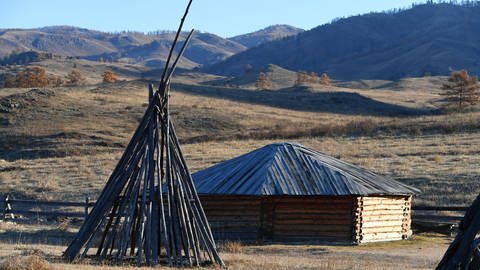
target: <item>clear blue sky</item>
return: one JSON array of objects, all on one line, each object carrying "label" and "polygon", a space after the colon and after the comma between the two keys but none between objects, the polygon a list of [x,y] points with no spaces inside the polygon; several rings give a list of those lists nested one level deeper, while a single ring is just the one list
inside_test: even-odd
[{"label": "clear blue sky", "polygon": [[[179,21],[187,2],[187,0],[94,0],[0,0],[0,28],[31,28],[56,25],[69,25],[104,31],[111,31],[132,30],[144,32],[159,30],[176,30]],[[372,11],[380,11],[408,7],[414,2],[419,3],[425,0],[338,0],[334,1],[318,0],[194,0],[184,29],[194,28],[198,30],[212,33],[225,37],[229,37],[258,30],[270,25],[279,24],[287,24],[309,30],[316,26],[329,22],[335,18],[366,13]]]}]

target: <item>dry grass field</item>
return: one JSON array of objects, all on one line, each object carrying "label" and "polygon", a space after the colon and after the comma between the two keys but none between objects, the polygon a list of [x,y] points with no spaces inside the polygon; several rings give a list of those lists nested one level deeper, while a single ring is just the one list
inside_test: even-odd
[{"label": "dry grass field", "polygon": [[[450,243],[451,238],[433,234],[422,234],[405,241],[386,243],[377,243],[359,246],[304,245],[283,245],[279,244],[263,245],[243,245],[237,242],[219,244],[220,253],[228,269],[273,269],[277,270],[284,269],[418,269],[430,269],[434,268]],[[12,241],[3,240],[0,246],[0,269],[89,269],[115,269],[122,270],[137,268],[133,265],[119,265],[99,264],[94,261],[86,261],[74,264],[68,264],[61,257],[65,247],[61,240],[61,236],[54,237],[53,235],[65,235],[69,233],[58,229],[48,229],[39,225],[23,225],[15,230],[27,233],[37,230],[37,242],[28,241],[33,237],[27,238],[6,230],[11,236]],[[214,266],[205,266],[201,269],[220,269]],[[160,269],[144,267],[141,269]],[[59,242],[51,241],[56,238]],[[32,268],[19,268],[29,266]],[[73,232],[74,228],[68,230]]]},{"label": "dry grass field", "polygon": [[[415,198],[415,204],[440,205],[468,205],[478,193],[480,186],[478,181],[480,157],[480,112],[475,109],[465,113],[443,114],[438,111],[441,101],[438,90],[444,77],[406,79],[396,82],[336,82],[332,87],[314,85],[262,91],[237,87],[210,86],[218,77],[193,73],[183,73],[175,78],[171,96],[172,113],[190,169],[194,172],[276,141],[292,141],[300,143],[324,153],[364,167],[421,189],[423,193]],[[50,89],[0,89],[0,195],[10,194],[17,198],[82,201],[86,195],[95,199],[115,165],[142,115],[147,99],[147,81],[133,80],[107,84],[98,84]],[[378,244],[356,247],[334,246],[244,246],[235,251],[224,249],[222,253],[230,269],[429,269],[435,266],[451,239],[429,235],[422,235],[410,240],[395,244]],[[78,227],[79,223],[71,220],[65,225],[44,221],[32,224],[18,224],[0,223],[0,260],[15,260],[8,257],[15,254],[31,254],[46,258],[54,269],[129,269],[129,267],[115,267],[92,265],[76,265],[71,267],[58,260],[68,241]]]}]

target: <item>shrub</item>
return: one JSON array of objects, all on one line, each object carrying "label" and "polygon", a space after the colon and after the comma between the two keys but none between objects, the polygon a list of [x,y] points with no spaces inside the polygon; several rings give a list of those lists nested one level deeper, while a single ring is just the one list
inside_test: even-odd
[{"label": "shrub", "polygon": [[219,245],[219,250],[223,252],[234,253],[241,253],[242,251],[242,243],[237,241],[226,241]]},{"label": "shrub", "polygon": [[262,72],[260,72],[258,76],[255,84],[256,88],[261,89],[268,89],[272,87],[272,83],[270,78],[266,73]]},{"label": "shrub", "polygon": [[114,83],[117,79],[115,73],[111,71],[105,71],[102,76],[103,78],[103,82],[106,83]]},{"label": "shrub", "polygon": [[85,81],[85,79],[82,73],[79,71],[75,69],[73,69],[66,77],[67,84],[72,85],[76,85],[83,84]]},{"label": "shrub", "polygon": [[23,70],[15,75],[11,74],[5,75],[4,82],[4,87],[13,88],[17,87],[24,88],[40,87],[44,87],[48,85],[48,81],[45,69],[40,67],[35,66],[33,67],[28,67]]},{"label": "shrub", "polygon": [[0,270],[47,270],[51,269],[50,264],[44,259],[37,255],[32,255],[24,256],[16,255],[18,256],[13,256],[6,259],[0,264]]}]

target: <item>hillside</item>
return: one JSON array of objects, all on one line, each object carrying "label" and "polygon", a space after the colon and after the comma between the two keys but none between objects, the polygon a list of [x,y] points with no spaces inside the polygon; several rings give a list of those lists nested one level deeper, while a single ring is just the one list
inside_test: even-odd
[{"label": "hillside", "polygon": [[249,48],[251,48],[267,42],[284,38],[289,36],[293,36],[299,34],[305,30],[288,25],[274,25],[265,28],[261,30],[246,34],[233,37],[228,39],[237,42]]},{"label": "hillside", "polygon": [[[33,51],[53,54],[63,56],[74,56],[92,60],[118,61],[124,63],[141,65],[156,68],[163,66],[175,33],[164,31],[159,31],[148,34],[136,32],[109,33],[69,26],[53,26],[34,29],[0,29],[0,58],[8,56],[14,51]],[[190,69],[199,66],[211,65],[258,44],[298,33],[300,29],[284,25],[270,27],[256,32],[227,39],[218,36],[210,33],[195,32],[181,62],[178,67]],[[185,38],[186,33],[182,34],[180,41]]]},{"label": "hillside", "polygon": [[[146,34],[135,32],[109,33],[68,26],[54,26],[35,29],[6,29],[0,30],[0,57],[8,55],[14,50],[25,51],[30,50],[49,53],[62,56],[75,56],[93,60],[119,61],[125,63],[145,65],[151,67],[158,67],[162,66],[174,37],[174,32],[157,32],[150,34]],[[185,68],[192,68],[199,65],[211,64],[246,49],[246,47],[238,43],[224,39],[213,34],[196,32],[193,37],[190,45],[185,54],[184,58],[179,66]],[[186,33],[182,34],[181,40],[185,38]]]},{"label": "hillside", "polygon": [[374,13],[351,17],[320,26],[292,37],[266,43],[233,56],[222,62],[210,66],[206,71],[224,75],[243,75],[245,65],[250,64],[257,71],[263,70],[268,64],[274,64],[287,69],[313,71],[319,73],[328,72],[333,79],[349,80],[366,79],[381,79],[394,80],[406,77],[414,77],[426,75],[447,75],[450,68],[457,69],[465,68],[474,74],[480,74],[480,15],[480,4],[457,5],[443,3],[418,5],[410,9],[394,13]]}]

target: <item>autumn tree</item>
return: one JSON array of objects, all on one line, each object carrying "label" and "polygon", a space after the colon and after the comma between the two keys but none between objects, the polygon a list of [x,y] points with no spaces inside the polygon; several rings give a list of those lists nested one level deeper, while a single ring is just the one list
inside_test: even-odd
[{"label": "autumn tree", "polygon": [[61,86],[64,82],[62,78],[60,76],[54,75],[50,75],[47,77],[48,85],[52,87],[57,87]]},{"label": "autumn tree", "polygon": [[255,85],[257,89],[268,89],[272,87],[272,82],[270,78],[266,73],[262,72],[260,72],[257,78]]},{"label": "autumn tree", "polygon": [[295,74],[297,74],[297,78],[295,84],[296,85],[298,86],[307,83],[316,84],[321,82],[318,76],[315,72],[308,72],[300,71]]},{"label": "autumn tree", "polygon": [[464,109],[468,106],[477,104],[480,100],[480,87],[476,76],[470,76],[466,70],[461,70],[459,71],[453,71],[448,79],[447,83],[443,84],[442,88],[443,92],[441,94],[446,97],[447,102],[446,107],[455,107],[459,111]]},{"label": "autumn tree", "polygon": [[6,74],[3,79],[4,83],[4,87],[9,88],[22,88],[41,87],[45,87],[49,86],[53,87],[57,87],[63,84],[63,80],[58,76],[52,74],[48,75],[47,74],[45,69],[40,67],[28,67],[16,74]]},{"label": "autumn tree", "polygon": [[117,80],[116,76],[114,72],[110,71],[108,71],[108,70],[104,72],[102,76],[103,78],[103,82],[106,83],[112,83],[116,81]]},{"label": "autumn tree", "polygon": [[320,78],[319,83],[323,85],[329,85],[331,84],[329,75],[327,73],[323,73]]},{"label": "autumn tree", "polygon": [[13,88],[14,87],[24,88],[37,87],[44,87],[48,85],[48,82],[45,69],[38,67],[28,67],[23,70],[19,72],[15,75],[11,74],[7,74],[4,79],[4,86]]},{"label": "autumn tree", "polygon": [[297,77],[295,84],[296,85],[298,86],[303,84],[307,82],[308,82],[308,73],[301,71],[300,71],[296,73]]},{"label": "autumn tree", "polygon": [[83,84],[85,81],[85,79],[82,73],[79,71],[75,69],[74,68],[71,72],[66,75],[66,80],[67,84],[72,85],[76,85]]},{"label": "autumn tree", "polygon": [[7,88],[13,88],[17,87],[16,82],[16,76],[11,74],[6,74],[4,77],[4,87]]}]

